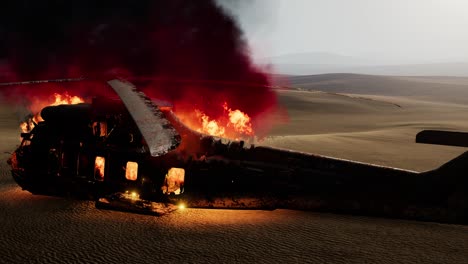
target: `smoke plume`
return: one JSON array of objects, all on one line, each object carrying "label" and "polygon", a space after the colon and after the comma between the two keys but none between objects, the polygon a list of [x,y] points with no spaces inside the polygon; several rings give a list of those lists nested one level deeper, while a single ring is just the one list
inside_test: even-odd
[{"label": "smoke plume", "polygon": [[[69,0],[65,1],[23,0],[2,1],[2,15],[0,19],[0,82],[86,77],[92,80],[105,80],[117,77],[132,79],[150,95],[174,102],[176,109],[195,107],[214,116],[222,109],[223,101],[227,101],[232,108],[243,110],[254,119],[273,109],[276,105],[276,95],[268,88],[269,76],[254,66],[251,62],[242,32],[232,17],[225,12],[214,0],[193,1],[187,0],[168,0],[164,1],[142,0],[137,1],[123,0]],[[88,96],[108,93],[105,85],[88,82],[80,84],[48,84],[2,88],[4,94],[11,98],[21,93],[23,99],[30,100],[66,90],[81,96]]]}]

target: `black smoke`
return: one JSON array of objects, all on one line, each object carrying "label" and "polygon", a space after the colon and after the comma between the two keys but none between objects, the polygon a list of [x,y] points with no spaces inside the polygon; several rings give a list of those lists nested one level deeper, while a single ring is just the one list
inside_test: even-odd
[{"label": "black smoke", "polygon": [[99,76],[115,73],[142,76],[168,76],[180,78],[231,80],[267,83],[267,76],[252,67],[246,49],[241,32],[235,22],[215,1],[205,0],[201,1],[179,0],[154,1],[102,0],[97,1],[83,0],[53,1],[29,0],[11,0],[2,2],[2,14],[0,18],[0,58],[7,62],[19,79],[58,78],[88,76]]},{"label": "black smoke", "polygon": [[[242,32],[234,19],[213,0],[152,0],[49,0],[9,0],[1,2],[0,30],[0,82],[85,77],[89,79],[101,79],[105,80],[116,77],[134,78],[141,77],[169,80],[214,80],[219,82],[215,85],[187,84],[177,85],[177,89],[147,82],[145,92],[185,105],[194,105],[200,110],[214,114],[223,110],[221,100],[227,101],[232,108],[241,109],[253,117],[264,113],[276,105],[276,97],[269,87],[269,76],[252,64]],[[44,85],[39,89],[20,87],[8,94],[25,94],[29,97],[48,95],[56,90],[55,86]],[[91,91],[99,94],[99,89],[91,89],[88,84],[86,89],[87,97]],[[80,95],[80,87],[72,93]]]}]

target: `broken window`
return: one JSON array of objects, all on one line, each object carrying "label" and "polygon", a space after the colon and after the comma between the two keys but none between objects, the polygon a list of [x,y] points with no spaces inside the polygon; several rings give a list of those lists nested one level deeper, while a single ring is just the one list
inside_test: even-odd
[{"label": "broken window", "polygon": [[133,162],[129,161],[126,166],[126,172],[125,176],[127,180],[135,181],[137,179],[138,171],[138,164],[137,162]]},{"label": "broken window", "polygon": [[94,176],[96,180],[102,181],[104,180],[105,168],[105,158],[100,156],[96,156],[95,163],[95,171]]},{"label": "broken window", "polygon": [[183,192],[183,188],[185,175],[185,170],[181,168],[171,168],[166,175],[164,184],[162,188],[163,193],[165,194],[169,194],[173,193],[177,195]]}]

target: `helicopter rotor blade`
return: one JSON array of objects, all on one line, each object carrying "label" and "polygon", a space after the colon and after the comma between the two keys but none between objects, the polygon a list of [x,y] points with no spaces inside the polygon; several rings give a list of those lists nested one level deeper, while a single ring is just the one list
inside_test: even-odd
[{"label": "helicopter rotor blade", "polygon": [[85,80],[84,76],[79,78],[71,78],[59,79],[43,80],[23,81],[18,82],[14,82],[0,83],[0,86],[6,86],[25,85],[33,84],[50,83],[55,83],[72,82],[76,82]]},{"label": "helicopter rotor blade", "polygon": [[154,157],[160,156],[176,148],[180,143],[181,139],[180,135],[153,102],[142,92],[137,90],[137,88],[132,84],[128,82],[116,79],[108,81],[108,83],[115,91],[121,99],[134,120],[147,144],[150,154]]}]

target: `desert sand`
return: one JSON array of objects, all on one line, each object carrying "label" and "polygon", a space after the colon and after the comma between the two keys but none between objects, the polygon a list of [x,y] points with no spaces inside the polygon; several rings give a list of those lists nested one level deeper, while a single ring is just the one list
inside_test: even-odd
[{"label": "desert sand", "polygon": [[[161,217],[95,209],[93,202],[32,195],[18,187],[10,176],[6,160],[19,142],[17,110],[2,103],[0,109],[1,156],[0,163],[0,263],[161,263],[280,263],[468,263],[468,226],[451,225],[411,221],[284,210],[267,211],[186,209]],[[415,134],[422,129],[443,129],[468,131],[468,106],[457,101],[395,94],[380,94],[371,89],[353,94],[353,90],[325,92],[302,88],[278,91],[280,103],[290,116],[288,122],[277,126],[260,144],[419,171],[431,170],[464,152],[465,148],[427,145],[414,143]],[[444,80],[459,87],[458,81]]]}]

